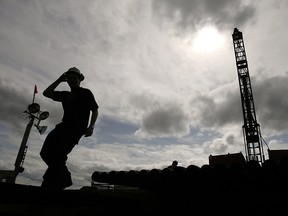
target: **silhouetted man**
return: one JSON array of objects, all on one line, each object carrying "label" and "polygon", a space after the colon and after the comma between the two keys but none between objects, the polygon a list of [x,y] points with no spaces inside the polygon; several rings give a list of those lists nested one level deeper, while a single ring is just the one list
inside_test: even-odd
[{"label": "silhouetted man", "polygon": [[[71,173],[69,171],[66,165],[68,155],[79,141],[83,135],[87,137],[93,134],[94,125],[98,116],[98,109],[99,107],[91,91],[88,89],[80,87],[80,83],[84,80],[84,76],[79,69],[72,67],[44,90],[43,95],[53,100],[61,103],[64,111],[62,121],[58,124],[55,127],[47,136],[40,152],[41,157],[48,167],[44,175],[43,176],[42,187],[58,189],[64,189],[72,185]],[[71,90],[72,91],[54,91],[60,83],[67,82]]]},{"label": "silhouetted man", "polygon": [[173,170],[177,167],[178,163],[178,161],[174,160],[170,166],[167,167],[172,170]]}]

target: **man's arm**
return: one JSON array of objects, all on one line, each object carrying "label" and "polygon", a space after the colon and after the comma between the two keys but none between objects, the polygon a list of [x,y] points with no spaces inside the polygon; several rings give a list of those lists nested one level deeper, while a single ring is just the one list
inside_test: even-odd
[{"label": "man's arm", "polygon": [[92,113],[89,127],[93,127],[94,129],[94,126],[98,117],[99,114],[98,109],[99,108],[96,108],[92,110]]},{"label": "man's arm", "polygon": [[99,108],[94,108],[92,111],[92,113],[89,126],[86,130],[85,137],[91,136],[93,134],[94,126],[98,117],[99,114],[98,109]]},{"label": "man's arm", "polygon": [[53,93],[56,88],[61,82],[65,82],[66,81],[65,74],[64,72],[59,78],[50,85],[43,91],[43,95],[46,97],[51,98],[53,97]]}]

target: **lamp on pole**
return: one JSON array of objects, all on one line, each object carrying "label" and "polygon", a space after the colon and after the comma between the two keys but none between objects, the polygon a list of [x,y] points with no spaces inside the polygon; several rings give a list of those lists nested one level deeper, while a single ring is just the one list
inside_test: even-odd
[{"label": "lamp on pole", "polygon": [[[26,154],[28,148],[27,143],[30,133],[31,129],[33,125],[37,128],[40,134],[42,134],[46,131],[47,127],[48,126],[40,126],[40,122],[43,120],[47,119],[49,116],[49,112],[45,111],[40,111],[40,106],[39,104],[34,102],[35,96],[36,92],[37,94],[37,89],[35,84],[33,99],[32,102],[23,113],[24,117],[29,119],[29,121],[26,127],[22,140],[15,162],[15,167],[13,171],[5,171],[1,170],[0,173],[0,179],[1,181],[5,180],[7,182],[11,183],[15,183],[17,175],[22,172],[25,170],[24,169],[23,165]],[[35,120],[39,122],[35,123],[34,122]]]},{"label": "lamp on pole", "polygon": [[[28,148],[27,143],[30,132],[33,125],[37,128],[40,134],[42,134],[46,131],[47,127],[48,126],[40,126],[40,121],[44,120],[48,118],[49,114],[47,111],[42,112],[41,110],[40,112],[40,105],[36,103],[31,103],[23,113],[28,117],[29,121],[26,127],[22,140],[18,153],[15,163],[15,167],[14,171],[15,175],[14,183],[15,183],[16,177],[19,173],[23,173],[24,169],[23,165],[26,154]],[[34,124],[35,119],[38,120],[37,124]]]}]

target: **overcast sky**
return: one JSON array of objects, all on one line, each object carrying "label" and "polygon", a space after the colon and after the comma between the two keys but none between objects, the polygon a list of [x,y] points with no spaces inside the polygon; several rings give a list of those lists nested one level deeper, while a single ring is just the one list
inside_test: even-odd
[{"label": "overcast sky", "polygon": [[[286,96],[288,89],[288,63],[287,59],[288,45],[286,25],[288,2],[284,0],[269,1],[229,0],[89,0],[83,1],[73,0],[0,0],[0,96],[1,100],[0,113],[0,170],[13,170],[15,161],[28,120],[23,118],[22,113],[32,101],[35,84],[39,88],[34,101],[39,103],[42,111],[49,111],[50,117],[40,123],[49,127],[42,136],[33,126],[28,141],[28,149],[24,163],[25,171],[18,175],[16,182],[22,184],[40,185],[46,166],[38,154],[47,135],[61,119],[63,114],[61,104],[50,100],[42,95],[43,90],[71,67],[78,67],[85,76],[81,86],[88,88],[92,91],[99,105],[99,117],[92,137],[83,138],[69,156],[67,164],[71,172],[74,184],[71,188],[79,188],[90,184],[92,172],[98,171],[163,168],[171,164],[173,160],[177,160],[181,166],[208,164],[208,155],[215,155],[241,152],[245,155],[242,127],[243,123],[239,85],[233,47],[232,34],[235,26],[243,33],[256,111],[257,120],[261,128],[262,135],[270,149],[288,149],[288,100]],[[59,85],[58,90],[69,89],[66,83]],[[268,147],[263,144],[265,155]]]}]

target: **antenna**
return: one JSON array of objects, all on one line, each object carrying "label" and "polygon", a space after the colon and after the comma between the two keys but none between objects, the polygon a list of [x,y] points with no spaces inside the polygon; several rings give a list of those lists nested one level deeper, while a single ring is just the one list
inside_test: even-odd
[{"label": "antenna", "polygon": [[34,86],[34,91],[33,95],[32,104],[34,103],[35,97],[35,93],[36,95],[38,93],[38,89],[36,83]]}]

